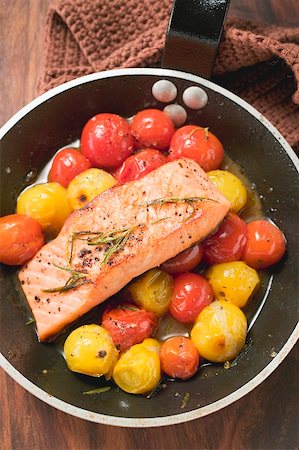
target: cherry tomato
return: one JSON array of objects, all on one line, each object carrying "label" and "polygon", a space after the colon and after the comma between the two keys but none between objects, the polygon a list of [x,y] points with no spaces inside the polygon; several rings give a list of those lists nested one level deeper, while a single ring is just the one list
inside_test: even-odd
[{"label": "cherry tomato", "polygon": [[241,179],[232,173],[224,170],[213,170],[207,173],[210,180],[214,183],[217,188],[227,199],[231,203],[230,211],[236,213],[237,213],[244,208],[247,202],[248,197],[246,188]]},{"label": "cherry tomato", "polygon": [[122,354],[116,364],[113,371],[113,378],[115,382],[120,388],[126,392],[134,394],[139,394],[146,393],[154,389],[159,383],[161,376],[161,371],[160,358],[157,350],[157,346],[150,345],[143,343],[134,345],[127,351]]},{"label": "cherry tomato", "polygon": [[216,136],[213,134],[206,128],[199,127],[195,125],[186,125],[186,126],[179,128],[174,134],[170,142],[169,157],[173,160],[183,157],[187,157],[194,160],[206,171],[217,169],[221,164],[224,154],[223,146]]},{"label": "cherry tomato", "polygon": [[177,321],[185,323],[192,323],[205,306],[209,305],[213,300],[213,291],[208,281],[200,275],[193,273],[186,273],[180,275],[174,279],[172,295],[169,312]]},{"label": "cherry tomato", "polygon": [[203,242],[204,254],[204,260],[209,264],[213,264],[240,260],[247,238],[247,224],[235,214],[229,213],[223,224],[218,230],[218,231],[208,238]]},{"label": "cherry tomato", "polygon": [[121,185],[129,181],[136,180],[144,176],[148,173],[166,163],[167,161],[167,157],[157,150],[153,149],[144,149],[126,159],[123,164],[114,174],[115,177]]},{"label": "cherry tomato", "polygon": [[0,218],[0,262],[10,265],[19,265],[23,264],[33,257],[44,244],[44,239],[41,226],[37,221],[28,216],[16,214],[12,214]]},{"label": "cherry tomato", "polygon": [[146,338],[151,337],[159,323],[155,314],[144,310],[133,304],[125,303],[112,308],[108,307],[104,312],[102,322],[102,326],[109,332],[116,347],[116,348],[122,352],[126,350],[135,344],[141,343]]},{"label": "cherry tomato", "polygon": [[95,377],[99,377],[105,375],[106,379],[110,379],[115,365],[118,358],[118,353],[107,330],[96,324],[90,324],[88,325],[84,325],[72,331],[67,338],[64,344],[64,354],[68,367],[71,371],[80,373]]},{"label": "cherry tomato", "polygon": [[169,116],[157,109],[148,109],[138,112],[134,117],[131,126],[131,132],[135,139],[135,144],[136,148],[148,147],[152,147],[159,150],[167,150],[169,147],[170,141],[175,131],[173,123]]},{"label": "cherry tomato", "polygon": [[60,184],[64,187],[67,187],[72,179],[79,174],[87,169],[91,168],[91,163],[78,149],[72,148],[63,149],[63,150],[56,154],[53,161],[49,174],[48,179],[52,182],[56,182]]},{"label": "cherry tomato", "polygon": [[256,220],[247,224],[247,242],[243,253],[242,258],[247,264],[255,269],[264,269],[278,262],[283,256],[286,250],[286,240],[283,233],[281,231],[277,226],[265,220]]},{"label": "cherry tomato", "polygon": [[172,258],[161,265],[161,268],[170,274],[176,274],[189,271],[194,269],[201,261],[203,254],[203,249],[202,244],[196,244],[188,249],[182,252],[173,258]]},{"label": "cherry tomato", "polygon": [[184,336],[175,336],[163,342],[160,355],[161,367],[163,372],[164,372],[172,378],[188,379],[196,373],[199,363],[199,353],[192,341]]},{"label": "cherry tomato", "polygon": [[225,362],[231,360],[237,356],[244,346],[246,338],[247,328],[247,319],[243,312],[235,305],[225,300],[213,302],[202,311],[197,318],[195,323],[191,331],[191,339],[198,350],[201,356],[213,362]]},{"label": "cherry tomato", "polygon": [[155,268],[148,271],[131,284],[129,285],[128,290],[134,302],[144,308],[144,309],[153,313],[160,317],[168,310],[171,299],[172,287],[173,278],[169,274],[157,268]]},{"label": "cherry tomato", "polygon": [[118,115],[107,113],[103,113],[94,116],[87,122],[83,129],[81,137],[81,146],[82,152],[91,162],[93,167],[112,169],[119,167],[124,161],[128,157],[133,153],[133,138],[130,132],[130,127],[127,121]]},{"label": "cherry tomato", "polygon": [[205,275],[209,282],[213,290],[214,296],[216,300],[224,300],[232,303],[241,308],[245,307],[245,306],[259,286],[260,282],[259,276],[256,270],[246,264],[242,261],[233,261],[210,266]]},{"label": "cherry tomato", "polygon": [[59,232],[71,212],[71,207],[67,195],[67,190],[59,184],[54,182],[49,183],[42,183],[30,187],[21,193],[17,201],[17,213],[27,215],[33,218],[39,222],[47,236],[51,238],[55,237]]}]

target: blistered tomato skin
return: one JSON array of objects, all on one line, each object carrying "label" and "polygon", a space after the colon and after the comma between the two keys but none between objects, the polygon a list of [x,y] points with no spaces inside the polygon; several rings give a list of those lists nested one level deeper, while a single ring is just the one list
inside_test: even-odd
[{"label": "blistered tomato skin", "polygon": [[158,269],[151,269],[130,285],[128,290],[134,302],[142,307],[147,311],[153,312],[158,316],[163,315],[168,310],[171,299],[173,281],[171,276],[165,272]]},{"label": "blistered tomato skin", "polygon": [[16,214],[11,214],[0,218],[0,262],[9,265],[22,265],[32,258],[44,244],[44,238],[41,226],[37,221],[28,216]]},{"label": "blistered tomato skin", "polygon": [[167,339],[162,345],[160,356],[162,371],[172,378],[187,379],[193,376],[197,371],[199,363],[199,353],[193,342],[189,339],[183,336],[178,336]]},{"label": "blistered tomato skin", "polygon": [[126,159],[121,167],[114,172],[114,177],[118,180],[119,184],[123,184],[129,181],[140,179],[148,173],[164,164],[168,161],[166,156],[159,151],[154,149],[145,149],[140,151]]},{"label": "blistered tomato skin", "polygon": [[242,257],[242,258],[248,265],[257,270],[266,268],[278,262],[283,256],[286,250],[286,240],[284,235],[278,227],[271,223],[265,220],[256,220],[258,221],[253,221],[247,224],[247,230],[248,234],[247,241]]},{"label": "blistered tomato skin", "polygon": [[83,129],[81,137],[81,146],[82,152],[91,163],[93,167],[112,169],[119,167],[133,152],[133,138],[130,131],[130,127],[127,121],[119,115],[107,113],[102,113],[91,118],[86,124]]},{"label": "blistered tomato skin", "polygon": [[199,127],[195,125],[185,125],[176,131],[171,140],[169,154],[170,159],[173,160],[183,157],[191,158],[195,161],[206,171],[210,171],[218,168],[223,160],[224,154],[223,146],[216,136],[213,134],[206,128]]},{"label": "blistered tomato skin", "polygon": [[214,301],[201,312],[197,318],[191,333],[191,339],[202,357],[212,362],[223,362],[230,361],[238,355],[244,346],[247,332],[247,321],[245,315],[238,307],[227,301]]},{"label": "blistered tomato skin", "polygon": [[117,183],[114,177],[109,173],[101,169],[92,168],[88,169],[75,177],[69,184],[67,192],[68,198],[73,210],[79,209],[84,206],[94,198]]},{"label": "blistered tomato skin", "polygon": [[24,214],[31,217],[39,222],[43,230],[47,236],[52,238],[56,236],[59,232],[70,213],[71,209],[67,196],[67,190],[58,183],[51,182],[36,185],[21,193],[17,201],[17,214]]},{"label": "blistered tomato skin", "polygon": [[210,180],[215,184],[218,189],[227,199],[231,204],[230,211],[236,213],[236,214],[244,208],[246,204],[247,200],[247,193],[246,188],[242,182],[238,177],[231,173],[227,171],[223,170],[213,170],[208,173]]},{"label": "blistered tomato skin", "polygon": [[180,322],[185,323],[192,323],[205,306],[209,305],[213,300],[213,291],[211,286],[207,280],[200,275],[193,273],[185,273],[178,276],[174,279],[173,286],[172,296],[169,311],[174,318]]},{"label": "blistered tomato skin", "polygon": [[255,269],[251,268],[242,261],[234,261],[236,262],[231,262],[212,265],[207,271],[205,275],[212,287],[216,300],[225,300],[230,302],[241,308],[243,308],[256,290],[261,282],[258,274]]},{"label": "blistered tomato skin", "polygon": [[156,346],[152,345],[152,349],[147,345],[143,345],[142,343],[134,345],[126,352],[121,355],[114,368],[113,373],[113,378],[115,382],[120,388],[126,392],[134,394],[141,394],[149,392],[157,386],[161,377],[160,357],[157,353]]},{"label": "blistered tomato skin", "polygon": [[48,178],[50,182],[56,182],[67,188],[71,180],[76,176],[82,172],[90,168],[91,164],[89,160],[77,149],[73,148],[66,148],[68,149],[61,150],[54,158],[49,174]]},{"label": "blistered tomato skin", "polygon": [[170,142],[175,130],[172,120],[168,116],[168,115],[157,109],[149,109],[138,112],[133,118],[131,128],[131,132],[134,137],[135,143],[135,148],[138,149],[147,147],[151,147],[160,150],[168,150]]},{"label": "blistered tomato skin", "polygon": [[118,353],[108,332],[102,327],[96,324],[89,325],[84,325],[72,331],[65,341],[64,348],[64,353],[67,364],[70,370],[76,372],[96,377],[99,377],[103,375],[108,379],[111,377],[114,366],[118,358]]},{"label": "blistered tomato skin", "polygon": [[173,275],[181,273],[190,271],[197,267],[200,263],[202,259],[203,255],[203,248],[202,244],[196,244],[188,249],[182,252],[173,258],[167,261],[161,265],[162,270],[166,271],[168,273]]},{"label": "blistered tomato skin", "polygon": [[146,338],[152,336],[159,323],[155,314],[144,310],[135,305],[128,303],[124,303],[114,307],[108,307],[104,312],[102,320],[102,326],[109,332],[116,347],[121,352],[122,352],[130,348],[132,345],[140,343]]},{"label": "blistered tomato skin", "polygon": [[203,260],[209,264],[214,264],[240,260],[247,240],[247,224],[235,214],[230,212],[224,222],[218,230],[218,231],[208,238],[203,242],[204,254]]}]

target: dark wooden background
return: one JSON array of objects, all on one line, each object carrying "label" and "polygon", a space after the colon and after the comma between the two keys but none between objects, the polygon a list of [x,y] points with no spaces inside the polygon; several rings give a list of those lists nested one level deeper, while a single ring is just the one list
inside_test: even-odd
[{"label": "dark wooden background", "polygon": [[[184,424],[153,429],[134,429],[118,428],[90,423],[70,416],[42,403],[18,385],[1,370],[0,375],[0,448],[4,450],[87,450],[91,449],[122,450],[136,449],[149,450],[193,450],[197,449],[238,450],[244,449],[275,450],[292,450],[299,448],[298,397],[298,344],[280,366],[265,382],[248,395],[223,410],[206,417]],[[0,0],[0,125],[35,96],[35,86],[41,66],[43,43],[43,29],[47,8],[54,0]],[[299,26],[299,0],[231,0],[230,13],[252,19],[264,20],[277,25]]]}]

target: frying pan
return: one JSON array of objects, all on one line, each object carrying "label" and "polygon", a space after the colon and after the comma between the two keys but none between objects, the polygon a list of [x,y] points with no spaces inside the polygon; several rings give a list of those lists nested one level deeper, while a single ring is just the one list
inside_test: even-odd
[{"label": "frying pan", "polygon": [[[207,365],[200,370],[197,376],[184,382],[167,382],[167,389],[148,399],[142,396],[131,395],[114,388],[100,395],[83,395],[84,391],[100,386],[103,381],[75,374],[68,370],[61,353],[64,336],[55,345],[38,343],[33,325],[26,325],[29,313],[13,267],[3,266],[1,274],[1,363],[5,371],[27,390],[45,402],[63,411],[87,420],[118,426],[139,427],[168,425],[195,419],[220,409],[245,395],[271,374],[292,348],[298,337],[297,311],[298,301],[298,267],[299,259],[298,206],[299,190],[297,157],[280,133],[256,110],[240,98],[212,82],[193,74],[201,70],[200,74],[207,78],[211,74],[228,2],[220,0],[185,1],[179,0],[175,3],[169,28],[163,64],[168,69],[129,69],[108,71],[83,77],[55,88],[34,100],[15,115],[1,130],[1,216],[15,211],[16,197],[24,187],[32,183],[45,164],[59,148],[72,142],[79,137],[83,126],[90,117],[101,112],[112,112],[129,118],[139,110],[150,107],[160,108],[164,106],[152,97],[151,88],[160,78],[172,81],[178,89],[177,103],[182,104],[182,94],[187,87],[200,86],[206,91],[209,101],[205,108],[199,111],[188,109],[188,122],[210,127],[222,142],[228,155],[241,165],[261,196],[265,215],[275,222],[285,233],[288,243],[288,250],[284,260],[269,271],[264,271],[260,290],[246,311],[250,326],[248,338],[252,344],[234,366],[227,370],[221,365]],[[182,400],[186,393],[190,394],[189,402],[182,409]],[[169,70],[170,67],[187,71]]]}]

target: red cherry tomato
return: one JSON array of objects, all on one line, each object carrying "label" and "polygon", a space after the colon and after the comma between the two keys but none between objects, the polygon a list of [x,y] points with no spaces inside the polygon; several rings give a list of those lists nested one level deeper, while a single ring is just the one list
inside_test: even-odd
[{"label": "red cherry tomato", "polygon": [[178,336],[167,339],[162,345],[160,355],[161,367],[164,372],[172,378],[188,379],[196,373],[199,363],[199,353],[192,341],[184,336]]},{"label": "red cherry tomato", "polygon": [[178,129],[173,136],[170,143],[169,155],[170,159],[174,160],[183,157],[187,157],[196,161],[205,171],[209,171],[217,169],[220,165],[223,159],[224,153],[223,146],[216,136],[210,132],[207,128],[204,128],[193,125],[187,125]]},{"label": "red cherry tomato", "polygon": [[153,313],[144,310],[133,304],[128,303],[124,303],[114,307],[108,307],[104,312],[102,320],[102,326],[109,332],[116,347],[116,348],[122,352],[126,350],[135,344],[141,343],[146,338],[152,336],[158,324],[157,316]]},{"label": "red cherry tomato", "polygon": [[81,137],[81,146],[82,152],[91,162],[93,167],[112,169],[119,167],[124,161],[128,157],[133,153],[133,138],[130,131],[130,127],[127,121],[118,115],[107,113],[103,113],[94,116],[87,122],[83,129]]},{"label": "red cherry tomato", "polygon": [[0,218],[0,262],[10,265],[19,265],[23,264],[32,258],[44,244],[44,238],[40,224],[35,220],[28,216],[16,214],[12,214]]},{"label": "red cherry tomato", "polygon": [[247,224],[247,242],[245,246],[242,258],[247,264],[255,269],[264,269],[278,262],[283,256],[286,250],[286,240],[283,233],[281,231],[277,226],[265,220],[256,220]]},{"label": "red cherry tomato", "polygon": [[152,147],[159,150],[168,150],[170,142],[175,130],[172,120],[166,114],[159,110],[155,109],[148,109],[138,112],[134,117],[131,126],[131,132],[135,139],[135,144],[136,148],[148,147]]},{"label": "red cherry tomato", "polygon": [[169,312],[177,321],[185,323],[192,323],[205,306],[209,305],[213,300],[213,291],[211,286],[207,280],[200,275],[193,273],[184,273],[175,278],[174,278],[172,295]]},{"label": "red cherry tomato", "polygon": [[167,261],[161,265],[161,268],[170,274],[176,274],[190,271],[194,269],[194,268],[198,266],[202,259],[203,253],[203,249],[202,244],[196,244],[188,249],[182,252],[173,258]]},{"label": "red cherry tomato", "polygon": [[123,164],[114,174],[119,183],[122,184],[129,181],[136,180],[144,176],[148,173],[166,163],[167,161],[167,157],[157,150],[153,149],[144,149],[126,159]]},{"label": "red cherry tomato", "polygon": [[53,161],[49,174],[48,178],[50,182],[56,182],[64,187],[68,187],[70,181],[82,172],[90,168],[91,168],[91,163],[78,149],[72,148],[63,149],[63,150],[56,154]]},{"label": "red cherry tomato", "polygon": [[223,224],[218,230],[218,231],[204,241],[203,242],[204,253],[203,260],[209,264],[214,264],[235,261],[240,260],[247,238],[247,224],[234,213],[229,213]]}]

